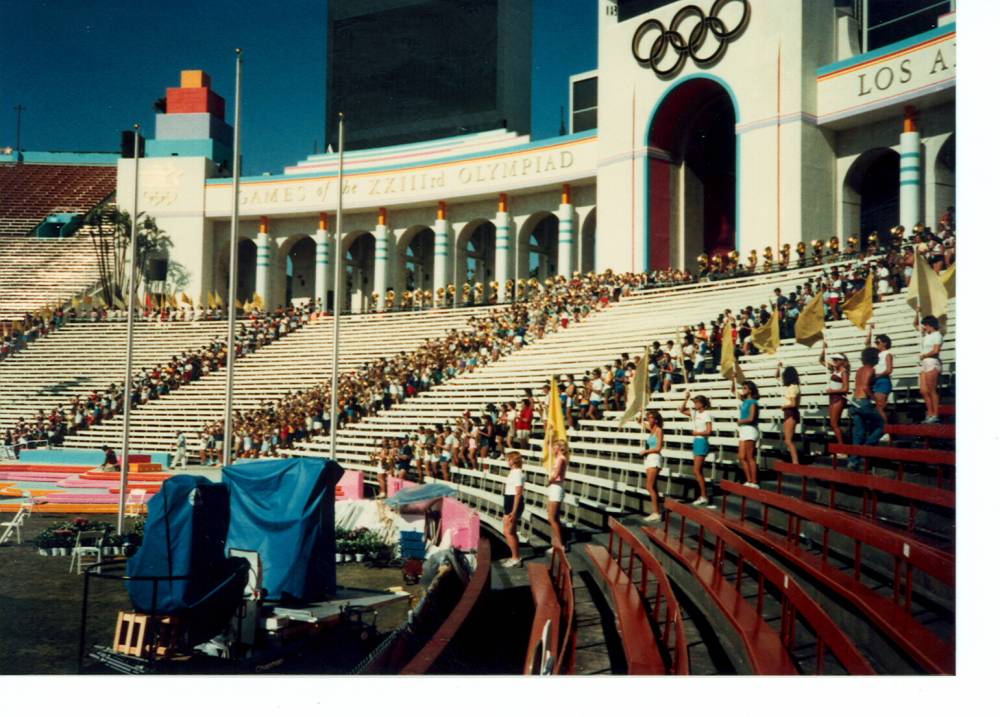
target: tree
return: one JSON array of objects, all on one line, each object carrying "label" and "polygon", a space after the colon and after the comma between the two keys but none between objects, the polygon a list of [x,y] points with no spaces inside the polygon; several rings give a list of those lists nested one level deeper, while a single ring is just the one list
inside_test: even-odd
[{"label": "tree", "polygon": [[[131,239],[131,218],[129,213],[110,203],[105,203],[93,208],[84,218],[84,224],[92,228],[92,243],[97,257],[102,296],[107,306],[114,306],[117,298],[125,302],[126,292],[127,255]],[[172,246],[172,242],[167,234],[158,228],[155,218],[140,213],[137,234],[136,270],[139,278],[145,277],[151,260],[167,253]]]}]

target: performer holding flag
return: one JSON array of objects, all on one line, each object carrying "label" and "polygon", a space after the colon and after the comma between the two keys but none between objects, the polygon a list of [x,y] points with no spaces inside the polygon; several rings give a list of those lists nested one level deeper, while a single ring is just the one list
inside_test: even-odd
[{"label": "performer holding flag", "polygon": [[554,375],[551,380],[543,446],[542,462],[549,474],[547,487],[548,499],[548,519],[552,535],[552,547],[546,552],[551,553],[555,547],[564,548],[559,520],[564,493],[564,483],[569,456],[569,452],[562,405],[558,399],[559,388]]}]

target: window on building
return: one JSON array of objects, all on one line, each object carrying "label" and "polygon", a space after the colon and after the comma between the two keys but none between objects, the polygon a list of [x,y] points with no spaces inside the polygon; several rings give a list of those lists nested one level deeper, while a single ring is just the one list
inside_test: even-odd
[{"label": "window on building", "polygon": [[574,133],[597,128],[597,76],[592,76],[573,81],[571,101],[571,124],[570,131]]},{"label": "window on building", "polygon": [[859,31],[861,35],[862,52],[878,49],[937,27],[939,16],[955,11],[955,0],[852,0],[855,15],[859,20]]}]

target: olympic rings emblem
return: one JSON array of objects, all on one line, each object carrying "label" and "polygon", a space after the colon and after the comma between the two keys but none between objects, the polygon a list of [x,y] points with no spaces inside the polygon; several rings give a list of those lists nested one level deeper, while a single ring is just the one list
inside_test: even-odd
[{"label": "olympic rings emblem", "polygon": [[[637,28],[632,41],[632,54],[640,65],[650,67],[659,78],[668,78],[680,71],[689,56],[697,66],[711,65],[722,57],[729,42],[741,33],[749,22],[750,10],[748,0],[715,0],[708,16],[696,5],[682,7],[674,16],[668,29],[657,19],[646,20]],[[719,17],[722,9],[733,1],[739,3],[742,9],[739,22],[730,30]],[[679,32],[680,25],[690,17],[698,19],[686,39]],[[717,46],[705,55],[699,54],[705,47],[709,34],[715,38]],[[647,35],[654,32],[658,34],[645,52],[640,46]],[[673,63],[666,68],[661,64],[671,50],[677,55]]]}]

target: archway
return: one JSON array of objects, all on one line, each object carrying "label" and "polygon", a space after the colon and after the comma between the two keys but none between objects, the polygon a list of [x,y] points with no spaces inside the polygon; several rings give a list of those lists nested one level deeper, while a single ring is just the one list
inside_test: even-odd
[{"label": "archway", "polygon": [[726,252],[736,247],[737,188],[736,165],[737,142],[735,130],[737,114],[732,98],[723,85],[709,78],[697,77],[683,81],[671,89],[654,112],[647,136],[648,221],[647,270],[672,267],[693,269],[700,253],[716,254]]},{"label": "archway", "polygon": [[[247,237],[239,237],[237,247],[237,267],[236,300],[241,304],[246,300],[251,299],[256,289],[256,264],[257,248],[255,242]],[[216,273],[214,285],[224,302],[228,301],[229,277],[229,240],[223,242],[218,251],[216,265]]]},{"label": "archway", "polygon": [[558,265],[558,232],[559,224],[557,216],[550,212],[540,212],[529,217],[525,222],[519,237],[519,256],[518,279],[536,278],[540,282],[551,276],[556,276]]},{"label": "archway", "polygon": [[283,304],[287,306],[307,303],[315,297],[316,246],[315,242],[311,237],[303,235],[297,238],[293,237],[285,241],[287,248],[284,262],[278,264],[285,277],[285,289],[283,297]]},{"label": "archway", "polygon": [[474,287],[478,282],[483,285],[482,301],[488,301],[490,295],[489,282],[495,277],[496,230],[495,225],[489,220],[477,220],[470,223],[463,229],[459,244],[465,248],[465,276],[460,278],[463,282],[467,282]]},{"label": "archway", "polygon": [[374,289],[374,275],[375,237],[367,231],[352,238],[348,237],[349,243],[347,247],[344,259],[344,283],[348,306],[352,313],[360,313],[366,310],[370,305],[371,293]]},{"label": "archway", "polygon": [[399,263],[396,276],[400,277],[399,282],[399,293],[406,290],[415,291],[433,290],[434,252],[434,243],[435,239],[433,230],[426,226],[417,226],[409,229],[404,233],[400,241]]},{"label": "archway", "polygon": [[578,260],[578,270],[584,275],[595,270],[596,223],[597,208],[594,208],[589,211],[584,220],[581,228],[580,239],[580,254]]},{"label": "archway", "polygon": [[943,216],[949,209],[953,210],[955,203],[955,135],[951,134],[939,150],[934,162],[933,197],[933,209],[934,213],[928,224],[936,230]]},{"label": "archway", "polygon": [[845,178],[843,190],[844,232],[850,235],[856,233],[863,239],[876,230],[885,237],[889,229],[899,223],[899,154],[892,149],[883,147],[869,150],[861,154],[851,166]]}]

